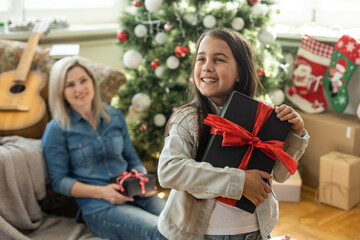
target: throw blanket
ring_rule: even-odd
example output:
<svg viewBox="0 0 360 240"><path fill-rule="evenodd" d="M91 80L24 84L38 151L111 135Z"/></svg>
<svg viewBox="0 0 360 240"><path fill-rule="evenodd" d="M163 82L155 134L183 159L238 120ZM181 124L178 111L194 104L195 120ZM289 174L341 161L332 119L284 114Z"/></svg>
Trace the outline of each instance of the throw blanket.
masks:
<svg viewBox="0 0 360 240"><path fill-rule="evenodd" d="M41 149L41 140L29 139L16 136L0 137L0 228L0 233L3 238L18 239L28 239L15 229L29 230L33 230L37 228L42 224L43 218L43 214L37 201L45 197L46 193L45 184L47 172Z"/></svg>
<svg viewBox="0 0 360 240"><path fill-rule="evenodd" d="M49 216L42 212L40 207L37 201L44 198L46 194L47 171L41 148L41 140L35 139L30 139L17 136L10 136L6 137L0 137L0 240L41 240L45 239L58 240L96 240L101 239L96 237L90 232L85 224L76 223L75 219L56 216Z"/></svg>

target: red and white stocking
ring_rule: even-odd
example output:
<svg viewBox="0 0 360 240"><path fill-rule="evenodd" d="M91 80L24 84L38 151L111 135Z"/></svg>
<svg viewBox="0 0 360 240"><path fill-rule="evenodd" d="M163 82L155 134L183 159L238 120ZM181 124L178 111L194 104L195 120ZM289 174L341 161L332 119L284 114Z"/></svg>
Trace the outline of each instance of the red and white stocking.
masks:
<svg viewBox="0 0 360 240"><path fill-rule="evenodd" d="M292 77L292 84L286 87L286 96L291 102L303 111L309 113L318 113L323 112L326 108L326 101L323 94L323 77L330 63L334 51L334 47L317 41L306 35L304 35L295 60L295 66Z"/></svg>

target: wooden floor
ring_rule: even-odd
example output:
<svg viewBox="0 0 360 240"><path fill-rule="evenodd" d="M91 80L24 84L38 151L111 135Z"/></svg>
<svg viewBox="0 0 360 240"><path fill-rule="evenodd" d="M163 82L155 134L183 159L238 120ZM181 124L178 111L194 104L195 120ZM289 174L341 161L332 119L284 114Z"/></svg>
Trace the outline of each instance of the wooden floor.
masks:
<svg viewBox="0 0 360 240"><path fill-rule="evenodd" d="M280 215L279 220L275 228L271 234L273 237L278 236L282 236L289 233L293 239L300 240L360 240L360 204L348 211L341 210L336 208L318 203L315 200L315 189L306 186L302 186L301 195L301 201L298 203L279 202Z"/></svg>
<svg viewBox="0 0 360 240"><path fill-rule="evenodd" d="M348 211L341 210L333 207L318 203L315 199L315 189L303 185L301 191L301 200L299 203L281 202L279 204L280 217L274 230L272 231L271 236L275 238L290 233L291 239L302 240L360 240L360 204ZM160 188L159 191L163 198L167 198L169 191Z"/></svg>

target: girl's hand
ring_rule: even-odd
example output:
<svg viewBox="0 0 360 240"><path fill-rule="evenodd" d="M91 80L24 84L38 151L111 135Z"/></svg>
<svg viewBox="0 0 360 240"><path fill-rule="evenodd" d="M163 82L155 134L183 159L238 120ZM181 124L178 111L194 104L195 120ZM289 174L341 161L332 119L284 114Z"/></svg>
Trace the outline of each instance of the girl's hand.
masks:
<svg viewBox="0 0 360 240"><path fill-rule="evenodd" d="M122 194L117 190L119 190L119 186L116 184L109 184L109 185L102 187L102 196L101 198L113 204L122 204L128 201L133 201L135 200L131 197L128 197Z"/></svg>
<svg viewBox="0 0 360 240"><path fill-rule="evenodd" d="M303 132L304 126L304 122L301 116L291 107L284 104L280 105L282 106L276 107L275 108L275 112L277 113L277 117L282 121L287 121L292 124L291 128L293 132L299 136L301 136Z"/></svg>
<svg viewBox="0 0 360 240"><path fill-rule="evenodd" d="M246 170L245 173L245 180L243 192L242 196L243 195L244 196L252 202L256 207L260 206L261 202L262 204L268 196L268 193L271 193L271 188L268 184L264 182L262 178L268 179L272 178L272 176L266 172L255 169L251 169L253 170Z"/></svg>

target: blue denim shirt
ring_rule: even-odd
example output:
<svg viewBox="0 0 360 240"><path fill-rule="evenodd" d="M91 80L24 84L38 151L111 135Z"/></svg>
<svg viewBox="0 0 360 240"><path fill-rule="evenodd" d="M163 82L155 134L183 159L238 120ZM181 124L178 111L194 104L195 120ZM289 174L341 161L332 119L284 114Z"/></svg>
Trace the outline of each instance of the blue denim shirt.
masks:
<svg viewBox="0 0 360 240"><path fill-rule="evenodd" d="M110 106L106 105L107 111L111 117L111 121L108 124L101 116L96 130L92 127L90 123L72 109L70 114L71 122L71 127L67 129L63 127L54 119L47 124L46 129L42 138L42 145L47 165L51 183L55 191L65 195L70 196L70 191L74 183L78 181L86 184L103 186L109 184L110 177L118 176L120 172L128 171L134 168L141 172L147 171L139 159L133 146L130 140L128 131L124 117L121 111ZM77 203L84 214L92 213L106 208L113 205L105 200L90 198L76 198Z"/></svg>

